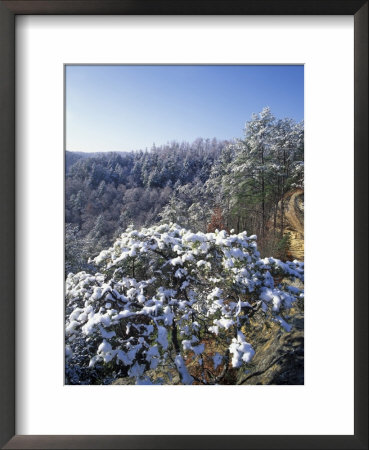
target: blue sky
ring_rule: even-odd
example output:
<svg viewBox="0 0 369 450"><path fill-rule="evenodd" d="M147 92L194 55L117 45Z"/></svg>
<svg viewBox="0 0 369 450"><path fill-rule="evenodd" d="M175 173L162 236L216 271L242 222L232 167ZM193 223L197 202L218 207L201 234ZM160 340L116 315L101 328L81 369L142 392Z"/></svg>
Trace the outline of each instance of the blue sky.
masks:
<svg viewBox="0 0 369 450"><path fill-rule="evenodd" d="M66 66L66 150L91 152L102 151L125 151L151 148L152 144L161 145L173 140L193 142L198 137L208 138L229 139L242 136L245 124L251 117L252 113L261 111L263 107L270 106L273 114L278 118L290 117L297 121L303 120L304 108L304 71L303 66L162 66L93 66Z"/></svg>

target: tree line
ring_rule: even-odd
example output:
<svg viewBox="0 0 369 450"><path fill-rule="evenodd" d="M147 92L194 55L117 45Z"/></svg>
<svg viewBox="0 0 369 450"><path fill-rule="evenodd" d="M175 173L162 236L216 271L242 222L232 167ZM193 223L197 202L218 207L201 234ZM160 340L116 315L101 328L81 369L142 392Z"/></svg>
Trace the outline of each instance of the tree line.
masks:
<svg viewBox="0 0 369 450"><path fill-rule="evenodd" d="M153 147L148 151L87 154L66 152L65 212L66 232L66 273L93 269L87 260L95 256L130 226L138 229L160 223L174 223L197 232L212 232L216 229L234 230L238 233L244 230L258 235L261 253L272 252L285 239L284 228L284 196L291 189L303 186L304 162L304 123L297 123L291 119L276 119L267 107L260 113L254 115L246 125L243 138L230 141L219 141L215 139L198 139L191 144L175 142Z"/></svg>

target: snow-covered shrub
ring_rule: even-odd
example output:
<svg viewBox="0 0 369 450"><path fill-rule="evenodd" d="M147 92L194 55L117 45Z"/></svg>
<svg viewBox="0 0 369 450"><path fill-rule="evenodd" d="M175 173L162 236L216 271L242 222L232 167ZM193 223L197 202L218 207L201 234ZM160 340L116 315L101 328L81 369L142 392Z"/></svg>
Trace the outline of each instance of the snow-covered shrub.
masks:
<svg viewBox="0 0 369 450"><path fill-rule="evenodd" d="M129 229L118 238L112 247L101 252L94 261L99 270L93 275L83 272L68 275L66 282L66 382L71 384L93 382L106 383L117 377L134 377L137 383L158 383L162 380L154 375L156 371L177 373L182 384L203 383L220 384L228 369L245 367L251 360L255 352L247 337L248 318L257 311L267 320L278 322L286 331L290 329L284 314L303 293L300 289L289 285L288 280L303 279L303 263L297 261L285 263L273 258L260 259L255 236L247 236L246 232L232 234L217 230L213 233L194 233L172 223L139 230ZM202 369L205 355L212 357L213 369ZM212 352L206 353L211 346Z"/></svg>

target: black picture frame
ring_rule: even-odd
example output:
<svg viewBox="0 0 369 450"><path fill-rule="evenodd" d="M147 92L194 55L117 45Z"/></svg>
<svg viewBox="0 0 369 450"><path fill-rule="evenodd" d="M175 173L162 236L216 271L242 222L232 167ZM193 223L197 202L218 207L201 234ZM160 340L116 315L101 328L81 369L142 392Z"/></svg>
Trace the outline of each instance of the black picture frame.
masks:
<svg viewBox="0 0 369 450"><path fill-rule="evenodd" d="M368 1L362 0L143 0L14 0L0 1L0 247L1 251L0 268L0 445L7 449L72 449L95 449L100 448L125 449L288 449L368 449L368 213ZM354 435L342 436L304 436L298 435L276 436L256 436L244 435L222 436L56 436L15 436L15 326L15 303L16 289L15 266L15 162L15 17L20 14L151 14L254 15L354 15L355 102L354 159L355 172L354 225L354 286L354 335L355 339L354 392L355 409L354 418Z"/></svg>

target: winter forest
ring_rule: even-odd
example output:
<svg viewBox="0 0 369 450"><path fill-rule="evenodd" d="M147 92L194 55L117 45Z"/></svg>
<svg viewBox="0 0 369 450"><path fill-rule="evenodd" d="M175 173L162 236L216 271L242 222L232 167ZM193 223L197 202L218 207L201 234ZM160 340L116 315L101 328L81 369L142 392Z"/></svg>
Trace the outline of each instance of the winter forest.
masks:
<svg viewBox="0 0 369 450"><path fill-rule="evenodd" d="M192 142L172 142L140 151L100 153L66 152L65 177L65 267L66 289L65 322L65 384L239 384L304 384L304 378L304 239L304 124L293 119L276 117L270 108L266 107L246 119L245 128L239 130L239 138L224 140L199 138Z"/></svg>

